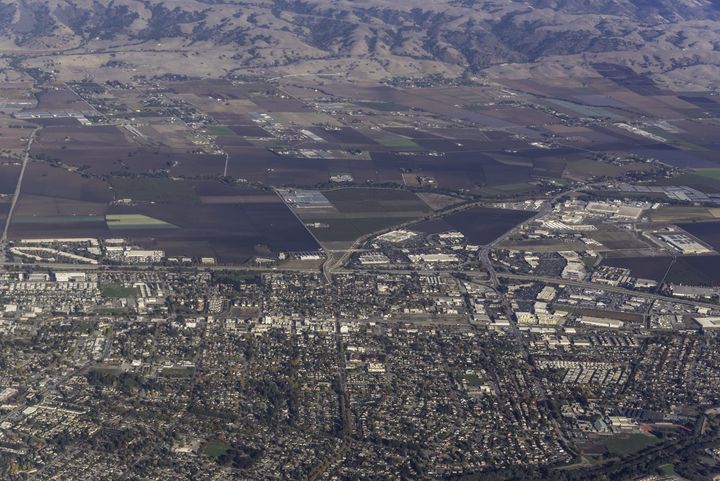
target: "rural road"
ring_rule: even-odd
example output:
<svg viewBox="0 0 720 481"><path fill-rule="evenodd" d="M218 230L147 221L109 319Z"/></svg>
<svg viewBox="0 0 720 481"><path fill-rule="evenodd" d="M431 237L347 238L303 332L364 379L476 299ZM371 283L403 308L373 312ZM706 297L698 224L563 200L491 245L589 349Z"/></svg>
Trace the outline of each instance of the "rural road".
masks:
<svg viewBox="0 0 720 481"><path fill-rule="evenodd" d="M2 243L4 252L7 240L7 235L12 218L20 193L25 172L30 155L30 151L36 135L40 128L35 128L29 136L25 150L21 169L13 196L12 202L8 213L0 242Z"/></svg>

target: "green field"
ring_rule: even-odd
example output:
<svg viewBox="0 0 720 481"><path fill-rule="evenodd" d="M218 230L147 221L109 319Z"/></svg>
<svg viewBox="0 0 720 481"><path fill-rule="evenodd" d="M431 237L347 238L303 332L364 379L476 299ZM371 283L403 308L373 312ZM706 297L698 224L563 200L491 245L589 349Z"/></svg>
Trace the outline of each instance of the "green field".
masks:
<svg viewBox="0 0 720 481"><path fill-rule="evenodd" d="M311 222L318 222L326 224L329 226L320 228L310 227L310 230L320 242L348 242L353 241L363 236L414 220L417 217L386 217L378 216L376 217L360 217L346 218L338 217L313 219L315 218L302 219Z"/></svg>
<svg viewBox="0 0 720 481"><path fill-rule="evenodd" d="M192 183L181 180L174 180L164 177L145 177L115 176L110 178L109 182L114 190L116 199L131 199L135 201L141 201L161 203L171 203L175 204L180 203L195 203L199 202L199 198L194 189Z"/></svg>
<svg viewBox="0 0 720 481"><path fill-rule="evenodd" d="M480 189L480 193L485 196L495 196L503 194L513 194L517 195L521 194L530 193L538 190L538 187L532 184L525 182L520 182L516 183L495 185L491 187L485 187Z"/></svg>
<svg viewBox="0 0 720 481"><path fill-rule="evenodd" d="M163 368L160 372L160 375L167 378L187 378L192 376L194 372L194 368L188 367L171 367L167 368Z"/></svg>
<svg viewBox="0 0 720 481"><path fill-rule="evenodd" d="M89 333L95 330L97 326L95 322L88 320L84 320L82 321L78 321L73 323L73 330L82 333Z"/></svg>
<svg viewBox="0 0 720 481"><path fill-rule="evenodd" d="M175 229L177 226L155 218L139 214L109 214L105 216L108 228L112 230L119 229Z"/></svg>
<svg viewBox="0 0 720 481"><path fill-rule="evenodd" d="M720 183L715 175L720 175L720 169L698 169L693 171L669 178L658 179L654 185L673 185L671 186L681 185L693 188L709 194L712 193L720 193Z"/></svg>
<svg viewBox="0 0 720 481"><path fill-rule="evenodd" d="M693 172L699 176L714 180L720 182L720 168L704 168L702 169L694 169Z"/></svg>
<svg viewBox="0 0 720 481"><path fill-rule="evenodd" d="M330 214L300 214L304 222L325 224L329 227L310 227L311 231L320 242L350 242L363 236L420 218L431 212L431 208L414 193L398 189L380 188L340 188L322 192L325 196L339 212Z"/></svg>
<svg viewBox="0 0 720 481"><path fill-rule="evenodd" d="M229 448L229 445L223 442L219 441L210 441L205 444L202 448L202 453L207 456L216 459L227 452Z"/></svg>
<svg viewBox="0 0 720 481"><path fill-rule="evenodd" d="M621 166L597 160L587 158L568 162L565 172L566 176L572 174L586 177L589 176L596 176L617 177L622 175L629 171L636 170L643 171L649 169L646 164L637 162L625 164Z"/></svg>
<svg viewBox="0 0 720 481"><path fill-rule="evenodd" d="M468 386L473 387L478 387L482 385L482 382L479 377L475 374L467 374L463 376L463 379L467 382Z"/></svg>
<svg viewBox="0 0 720 481"><path fill-rule="evenodd" d="M650 219L654 222L679 222L697 220L707 220L716 218L712 211L707 208L701 207L679 206L662 206L657 209L650 211Z"/></svg>
<svg viewBox="0 0 720 481"><path fill-rule="evenodd" d="M431 211L430 207L413 192L395 189L371 188L345 188L323 191L323 195L341 212L345 214L403 212L427 212Z"/></svg>
<svg viewBox="0 0 720 481"><path fill-rule="evenodd" d="M124 316L130 314L130 309L127 307L110 308L102 307L94 310L94 314L101 316Z"/></svg>
<svg viewBox="0 0 720 481"><path fill-rule="evenodd" d="M133 287L125 287L121 285L117 284L108 284L100 286L101 296L108 298L121 298L136 297L138 293L137 289Z"/></svg>
<svg viewBox="0 0 720 481"><path fill-rule="evenodd" d="M616 435L604 440L604 443L609 452L614 455L625 456L633 454L643 449L658 443L659 439L654 436L640 433Z"/></svg>
<svg viewBox="0 0 720 481"><path fill-rule="evenodd" d="M234 136L235 134L231 129L223 125L210 125L206 127L207 132L211 135L218 136Z"/></svg>
<svg viewBox="0 0 720 481"><path fill-rule="evenodd" d="M390 102L383 102L363 101L358 102L354 102L355 105L362 107L380 111L408 111L409 107L394 103Z"/></svg>
<svg viewBox="0 0 720 481"><path fill-rule="evenodd" d="M622 118L621 116L609 109L599 106L586 105L560 99L552 98L547 100L548 101L582 116L618 119Z"/></svg>
<svg viewBox="0 0 720 481"><path fill-rule="evenodd" d="M422 147L410 139L402 137L383 137L377 140L384 146L392 149L401 150L422 150Z"/></svg>

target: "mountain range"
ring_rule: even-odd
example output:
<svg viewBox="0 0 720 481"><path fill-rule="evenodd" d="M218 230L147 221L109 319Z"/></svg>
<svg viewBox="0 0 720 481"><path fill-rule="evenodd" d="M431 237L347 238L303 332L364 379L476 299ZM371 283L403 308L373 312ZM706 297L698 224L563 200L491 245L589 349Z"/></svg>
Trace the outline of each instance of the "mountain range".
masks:
<svg viewBox="0 0 720 481"><path fill-rule="evenodd" d="M178 52L212 52L222 56L232 67L290 72L323 72L343 68L376 72L376 77L436 73L453 76L503 71L511 63L519 73L531 68L577 68L599 61L621 63L636 70L674 81L703 79L709 85L714 85L720 58L720 0L365 0L279 0L275 1L189 0L47 0L0 1L0 44L5 52L34 53L122 52L143 49L166 49Z"/></svg>

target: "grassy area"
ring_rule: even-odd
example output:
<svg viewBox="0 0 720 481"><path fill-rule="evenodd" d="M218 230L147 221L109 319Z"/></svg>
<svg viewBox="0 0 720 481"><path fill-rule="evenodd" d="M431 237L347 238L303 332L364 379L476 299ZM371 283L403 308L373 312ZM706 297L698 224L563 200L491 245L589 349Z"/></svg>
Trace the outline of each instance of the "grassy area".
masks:
<svg viewBox="0 0 720 481"><path fill-rule="evenodd" d="M561 107L583 116L590 117L608 118L615 119L621 118L618 114L609 109L599 106L585 105L561 99L551 98L549 101Z"/></svg>
<svg viewBox="0 0 720 481"><path fill-rule="evenodd" d="M475 374L467 374L463 376L464 379L470 387L478 387L482 385L482 382L479 377Z"/></svg>
<svg viewBox="0 0 720 481"><path fill-rule="evenodd" d="M626 434L609 437L604 441L605 446L611 454L622 456L630 455L650 446L658 443L659 439L654 436L640 433L633 433L631 434Z"/></svg>
<svg viewBox="0 0 720 481"><path fill-rule="evenodd" d="M692 171L696 174L706 178L715 180L716 181L720 181L720 168L704 168L702 169L695 169Z"/></svg>
<svg viewBox="0 0 720 481"><path fill-rule="evenodd" d="M345 214L371 213L406 212L429 212L431 208L413 192L394 189L349 188L324 191L323 195L341 212Z"/></svg>
<svg viewBox="0 0 720 481"><path fill-rule="evenodd" d="M317 112L273 112L272 117L279 122L285 124L295 124L301 126L307 127L319 125L328 125L336 127L340 127L343 125L330 115Z"/></svg>
<svg viewBox="0 0 720 481"><path fill-rule="evenodd" d="M119 298L136 297L138 293L137 288L133 287L125 287L121 285L117 284L107 284L100 287L101 295L107 298Z"/></svg>
<svg viewBox="0 0 720 481"><path fill-rule="evenodd" d="M674 468L674 464L669 463L658 466L658 469L661 474L665 476L676 476L677 474Z"/></svg>
<svg viewBox="0 0 720 481"><path fill-rule="evenodd" d="M720 285L720 280L717 273L720 272L720 256L712 255L710 256L686 256L678 257L667 276L666 281L671 283L701 286L716 286Z"/></svg>
<svg viewBox="0 0 720 481"><path fill-rule="evenodd" d="M155 218L139 214L114 214L105 216L108 228L113 229L172 229L177 228L177 226Z"/></svg>
<svg viewBox="0 0 720 481"><path fill-rule="evenodd" d="M205 444L202 448L202 453L207 456L216 459L227 452L229 448L229 445L223 442L219 441L210 441Z"/></svg>
<svg viewBox="0 0 720 481"><path fill-rule="evenodd" d="M207 132L211 135L218 136L234 136L235 134L231 129L223 125L211 125L206 128Z"/></svg>
<svg viewBox="0 0 720 481"><path fill-rule="evenodd" d="M354 102L355 105L362 107L380 111L408 111L409 107L401 105L396 103L388 102L359 101L361 102Z"/></svg>
<svg viewBox="0 0 720 481"><path fill-rule="evenodd" d="M114 190L116 199L131 199L137 201L141 201L163 203L195 203L199 202L199 198L195 191L192 183L180 180L174 180L164 177L143 177L115 176L110 178L109 182Z"/></svg>
<svg viewBox="0 0 720 481"><path fill-rule="evenodd" d="M377 140L384 146L392 149L403 150L422 150L422 147L410 139L402 137L384 137Z"/></svg>
<svg viewBox="0 0 720 481"><path fill-rule="evenodd" d="M194 368L188 367L172 367L168 368L165 368L161 370L160 374L167 378L187 378L192 376L194 372Z"/></svg>
<svg viewBox="0 0 720 481"><path fill-rule="evenodd" d="M101 316L122 316L130 314L130 309L125 307L121 308L101 308L94 310L95 314Z"/></svg>
<svg viewBox="0 0 720 481"><path fill-rule="evenodd" d="M213 273L213 282L218 283L230 284L235 285L239 285L248 282L252 283L258 280L258 274L250 272L234 271L217 271Z"/></svg>
<svg viewBox="0 0 720 481"><path fill-rule="evenodd" d="M309 227L310 229L320 242L346 242L353 241L365 235L389 228L393 226L414 220L417 217L392 217L390 218L379 215L375 217L355 217L351 218L335 217L330 218L306 219L310 222L320 222L328 225L330 227L324 228Z"/></svg>
<svg viewBox="0 0 720 481"><path fill-rule="evenodd" d="M515 194L528 193L537 190L537 186L524 182L519 182L515 183L495 185L491 187L485 187L479 190L481 194L487 196L492 196L510 194Z"/></svg>
<svg viewBox="0 0 720 481"><path fill-rule="evenodd" d="M663 206L655 210L650 211L650 219L654 222L678 222L696 220L713 219L717 217L707 208L701 207L677 206Z"/></svg>
<svg viewBox="0 0 720 481"><path fill-rule="evenodd" d="M73 324L73 329L78 332L83 333L89 333L95 330L96 326L95 322L91 321L78 321Z"/></svg>
<svg viewBox="0 0 720 481"><path fill-rule="evenodd" d="M714 176L716 170L720 172L720 169L699 169L686 173L667 179L658 179L654 185L670 185L675 186L680 185L694 188L706 193L720 193L720 183Z"/></svg>
<svg viewBox="0 0 720 481"><path fill-rule="evenodd" d="M565 170L566 174L573 174L583 176L594 176L617 177L634 170L643 171L648 170L648 165L642 162L628 162L627 164L617 165L598 160L586 159L569 161Z"/></svg>

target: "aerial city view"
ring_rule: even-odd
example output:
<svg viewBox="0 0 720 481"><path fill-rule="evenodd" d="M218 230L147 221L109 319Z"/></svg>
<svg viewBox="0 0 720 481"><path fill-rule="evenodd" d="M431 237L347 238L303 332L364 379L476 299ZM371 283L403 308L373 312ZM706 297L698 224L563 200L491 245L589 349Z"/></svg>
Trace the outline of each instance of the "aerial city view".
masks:
<svg viewBox="0 0 720 481"><path fill-rule="evenodd" d="M1 0L0 5L0 481L443 480L471 481L720 480L720 1L705 0Z"/></svg>

